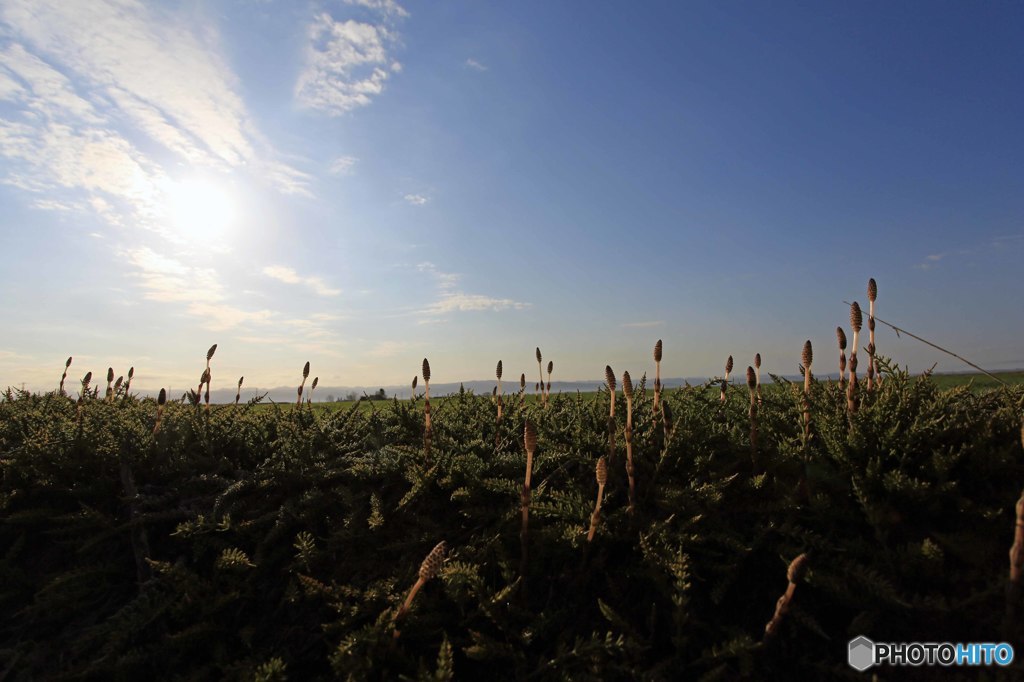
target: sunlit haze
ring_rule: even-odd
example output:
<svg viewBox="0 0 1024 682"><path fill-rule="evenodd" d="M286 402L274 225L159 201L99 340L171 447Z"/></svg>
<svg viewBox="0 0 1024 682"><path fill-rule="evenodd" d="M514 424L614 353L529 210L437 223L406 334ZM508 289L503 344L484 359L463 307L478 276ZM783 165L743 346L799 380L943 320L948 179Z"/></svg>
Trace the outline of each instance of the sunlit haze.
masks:
<svg viewBox="0 0 1024 682"><path fill-rule="evenodd" d="M6 0L0 4L0 289L0 388L55 389L67 356L74 356L70 378L135 368L134 389L196 385L210 344L217 343L213 388L296 385L307 360L322 386L406 386L428 356L436 383L490 378L500 358L508 378L537 377L536 346L555 364L554 380L597 380L609 363L618 371L653 372L653 342L664 339L663 377L719 376L730 353L741 372L760 351L766 372L794 374L807 338L822 358L835 356L835 327L850 324L844 300L865 302L868 277L879 282L878 315L992 369L1024 368L1024 124L1024 3L436 2L383 0L174 2ZM952 358L879 325L878 351L915 371L969 369Z"/></svg>

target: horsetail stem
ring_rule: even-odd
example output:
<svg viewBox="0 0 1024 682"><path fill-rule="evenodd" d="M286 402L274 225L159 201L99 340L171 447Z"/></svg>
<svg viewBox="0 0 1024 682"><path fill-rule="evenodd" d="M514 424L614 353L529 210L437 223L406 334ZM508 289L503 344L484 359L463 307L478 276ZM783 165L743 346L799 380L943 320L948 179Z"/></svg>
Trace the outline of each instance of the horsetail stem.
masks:
<svg viewBox="0 0 1024 682"><path fill-rule="evenodd" d="M656 365L656 370L654 388L654 396L652 409L656 414L659 408L661 388L660 373L660 363L662 359L663 347L662 339L656 341L653 354Z"/></svg>
<svg viewBox="0 0 1024 682"><path fill-rule="evenodd" d="M591 542L595 535L597 526L600 519L600 512L603 499L604 488L607 482L607 459L603 456L598 459L595 471L595 475L598 486L598 490L596 504L590 520L590 526L587 537L587 542Z"/></svg>
<svg viewBox="0 0 1024 682"><path fill-rule="evenodd" d="M240 399L240 390L243 384L244 376L239 378L237 388L235 403L237 405Z"/></svg>
<svg viewBox="0 0 1024 682"><path fill-rule="evenodd" d="M633 515L635 508L635 468L633 460L632 445L632 422L633 400L633 388L631 378L627 370L623 375L622 381L623 393L626 399L626 403L627 413L624 433L626 445L626 468L629 484L629 492L628 513Z"/></svg>
<svg viewBox="0 0 1024 682"><path fill-rule="evenodd" d="M302 396L305 382L310 372L310 364L308 360L304 365L302 373L302 381L297 391L297 407L300 407L302 402Z"/></svg>
<svg viewBox="0 0 1024 682"><path fill-rule="evenodd" d="M431 373L428 359L424 358L422 365L422 375L424 379L425 389L425 398L424 411L425 417L424 440L424 452L426 461L429 462L430 458L432 439L431 409L429 397L429 382Z"/></svg>
<svg viewBox="0 0 1024 682"><path fill-rule="evenodd" d="M160 427L167 396L165 388L161 388L157 401L158 409L154 428L152 433L155 435Z"/></svg>
<svg viewBox="0 0 1024 682"><path fill-rule="evenodd" d="M760 376L761 358L760 353L756 353L754 359L754 367L756 375L756 388L758 405L761 405L762 401L761 386Z"/></svg>
<svg viewBox="0 0 1024 682"><path fill-rule="evenodd" d="M758 438L757 411L757 406L758 402L757 393L758 382L756 373L754 367L748 366L746 373L746 377L750 400L748 414L750 421L750 435L752 463L756 468L757 462Z"/></svg>
<svg viewBox="0 0 1024 682"><path fill-rule="evenodd" d="M847 339L844 331L841 326L837 326L836 333L839 350L839 382L840 388L843 388L845 384L845 374L847 365L847 361L845 352L847 345Z"/></svg>
<svg viewBox="0 0 1024 682"><path fill-rule="evenodd" d="M528 561L528 526L529 508L531 496L531 483L533 459L537 443L537 435L536 430L532 422L527 420L524 427L524 444L527 456L524 483L521 493L521 531L520 535L522 548L522 554L521 575L525 578Z"/></svg>
<svg viewBox="0 0 1024 682"><path fill-rule="evenodd" d="M806 554L801 554L790 563L787 572L788 585L785 593L779 598L773 617L766 625L764 639L767 640L776 634L785 614L789 611L796 587L805 578L808 560Z"/></svg>
<svg viewBox="0 0 1024 682"><path fill-rule="evenodd" d="M811 341L807 340L804 345L801 356L802 363L804 368L804 383L803 406L804 428L804 440L805 444L809 442L810 434L810 391L812 376L812 370L813 354Z"/></svg>
<svg viewBox="0 0 1024 682"><path fill-rule="evenodd" d="M616 380L614 372L610 366L606 366L606 372L605 377L609 392L610 403L609 406L609 416L607 420L608 440L608 461L610 465L614 465L615 455L615 435L616 430L615 417L616 387Z"/></svg>
<svg viewBox="0 0 1024 682"><path fill-rule="evenodd" d="M397 639L400 635L397 625L402 618L406 615L416 595L425 584L439 573L444 561L444 556L447 548L445 542L441 541L434 547L421 564L416 581L407 596L403 604L393 619L392 623L394 627L393 638Z"/></svg>
<svg viewBox="0 0 1024 682"><path fill-rule="evenodd" d="M71 365L73 357L69 356L66 361L64 371L63 371L59 386L59 391L60 395L65 395L64 386L67 375L67 371Z"/></svg>

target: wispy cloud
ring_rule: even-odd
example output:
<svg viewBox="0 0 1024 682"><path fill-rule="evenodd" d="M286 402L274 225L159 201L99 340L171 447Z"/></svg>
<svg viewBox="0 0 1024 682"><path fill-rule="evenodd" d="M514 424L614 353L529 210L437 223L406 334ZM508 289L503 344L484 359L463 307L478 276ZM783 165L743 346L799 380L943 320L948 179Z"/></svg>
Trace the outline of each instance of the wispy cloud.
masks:
<svg viewBox="0 0 1024 682"><path fill-rule="evenodd" d="M430 198L426 196L418 194L407 194L402 198L408 203L412 205L419 206L424 205L430 201Z"/></svg>
<svg viewBox="0 0 1024 682"><path fill-rule="evenodd" d="M936 254L930 254L926 256L924 262L915 265L915 268L923 270L929 270L937 266L938 263L947 255L943 253L938 253Z"/></svg>
<svg viewBox="0 0 1024 682"><path fill-rule="evenodd" d="M329 167L329 173L336 175L348 175L352 174L354 168L358 161L357 157L351 156L341 156L332 161Z"/></svg>
<svg viewBox="0 0 1024 682"><path fill-rule="evenodd" d="M377 343L364 354L368 357L375 358L387 358L394 357L408 350L411 346L409 342L395 341L382 341Z"/></svg>
<svg viewBox="0 0 1024 682"><path fill-rule="evenodd" d="M252 310L233 305L214 270L189 266L174 258L157 253L151 249L144 247L130 250L122 254L135 269L131 275L143 290L145 299L167 303L185 304L183 311L185 315L192 317L204 328L214 331L224 331L238 327L248 322L266 323L276 316L274 312L266 309Z"/></svg>
<svg viewBox="0 0 1024 682"><path fill-rule="evenodd" d="M345 4L352 6L359 6L380 12L385 15L403 18L409 16L409 12L393 0L344 0Z"/></svg>
<svg viewBox="0 0 1024 682"><path fill-rule="evenodd" d="M466 59L465 65L469 68L481 72L487 71L488 67L477 60L473 58Z"/></svg>
<svg viewBox="0 0 1024 682"><path fill-rule="evenodd" d="M326 11L315 17L307 29L308 43L305 66L298 78L295 89L296 100L303 106L336 116L370 104L373 98L381 94L391 71L397 72L402 67L390 57L388 50L394 39L394 33L383 24L364 23L350 19L344 21L336 20ZM355 0L350 3L384 11L395 3L371 0Z"/></svg>
<svg viewBox="0 0 1024 682"><path fill-rule="evenodd" d="M664 320L657 320L659 321L654 321L634 322L621 324L620 327L627 328L647 328L660 326L664 324Z"/></svg>
<svg viewBox="0 0 1024 682"><path fill-rule="evenodd" d="M341 290L330 287L320 276L309 276L305 277L301 276L293 269L287 266L275 265L265 267L262 271L264 275L288 284L300 284L307 287L317 294L323 296L336 296L341 294Z"/></svg>
<svg viewBox="0 0 1024 682"><path fill-rule="evenodd" d="M441 271L433 263L424 262L417 265L417 269L421 272L429 274L435 279L439 295L438 299L423 309L418 313L429 318L436 318L447 313L490 310L497 311L509 309L521 310L530 307L530 303L521 302L505 298L496 298L484 295L467 293L456 289L461 275Z"/></svg>
<svg viewBox="0 0 1024 682"><path fill-rule="evenodd" d="M83 3L54 0L10 0L2 5L0 18L17 41L2 58L3 64L19 76L27 109L43 114L42 121L52 121L54 109L72 124L64 137L64 144L88 145L87 127L95 127L107 132L126 122L185 161L221 168L247 167L270 178L284 193L308 193L308 176L278 160L259 135L236 88L237 79L220 55L217 35L205 18L170 12L144 3L112 0ZM139 154L128 144L129 155ZM50 133L37 127L40 136ZM73 75L76 87L69 86Z"/></svg>

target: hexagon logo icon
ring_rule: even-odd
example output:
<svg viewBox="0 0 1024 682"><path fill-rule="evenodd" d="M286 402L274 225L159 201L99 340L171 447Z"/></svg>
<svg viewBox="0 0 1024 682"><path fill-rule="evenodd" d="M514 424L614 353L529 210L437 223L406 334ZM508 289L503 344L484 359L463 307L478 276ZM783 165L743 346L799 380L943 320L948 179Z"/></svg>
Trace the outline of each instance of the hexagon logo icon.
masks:
<svg viewBox="0 0 1024 682"><path fill-rule="evenodd" d="M859 636L849 642L848 649L848 662L851 667L858 671L862 672L871 667L874 663L874 642L864 636Z"/></svg>

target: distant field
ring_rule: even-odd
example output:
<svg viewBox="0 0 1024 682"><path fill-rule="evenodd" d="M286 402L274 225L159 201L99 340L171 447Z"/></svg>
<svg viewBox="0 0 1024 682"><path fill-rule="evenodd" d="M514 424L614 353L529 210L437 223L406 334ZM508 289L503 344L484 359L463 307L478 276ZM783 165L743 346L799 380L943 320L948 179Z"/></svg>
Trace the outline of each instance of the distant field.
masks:
<svg viewBox="0 0 1024 682"><path fill-rule="evenodd" d="M984 392L998 388L1000 384L983 373L965 374L934 374L931 378L941 389L950 389L962 386L969 386L973 392ZM348 409L358 404L361 411L372 411L375 407L382 410L390 400L380 401L363 400L357 401L317 402L313 404L313 409L319 412L334 412ZM994 372L993 374L1009 385L1024 385L1024 371ZM436 410L441 408L446 399L443 395L431 398L432 407ZM592 391L579 393L586 400L594 400L599 393ZM538 397L530 393L525 396L527 404L533 404ZM294 407L294 403L276 403L283 411ZM513 393L504 395L506 403L517 395ZM271 409L272 402L264 402L265 408ZM743 387L742 383L734 381L733 386ZM716 387L710 387L708 391L718 391ZM399 399L408 403L409 398ZM665 389L667 393L677 389ZM416 400L422 401L422 393Z"/></svg>

